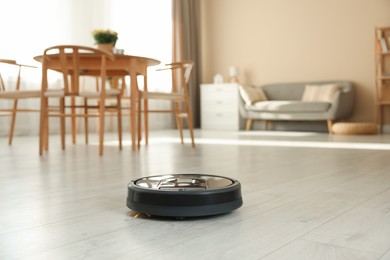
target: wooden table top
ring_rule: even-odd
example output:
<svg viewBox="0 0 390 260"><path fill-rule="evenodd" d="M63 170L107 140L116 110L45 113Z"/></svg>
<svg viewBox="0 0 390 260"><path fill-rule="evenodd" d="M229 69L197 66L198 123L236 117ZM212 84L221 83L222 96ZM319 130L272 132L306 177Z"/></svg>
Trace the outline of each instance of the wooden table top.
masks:
<svg viewBox="0 0 390 260"><path fill-rule="evenodd" d="M128 75L134 72L141 75L145 74L145 69L150 66L154 66L160 64L160 61L155 59L144 57L128 55L118 54L114 54L115 59L113 60L107 59L107 63L106 65L107 71L107 75ZM84 53L86 54L80 54L80 68L82 71L81 75L96 75L100 69L98 63L99 56L94 54ZM47 67L52 70L60 71L60 65L58 62L58 54L49 54L48 57L50 58L49 63ZM34 56L34 60L42 63L43 55Z"/></svg>

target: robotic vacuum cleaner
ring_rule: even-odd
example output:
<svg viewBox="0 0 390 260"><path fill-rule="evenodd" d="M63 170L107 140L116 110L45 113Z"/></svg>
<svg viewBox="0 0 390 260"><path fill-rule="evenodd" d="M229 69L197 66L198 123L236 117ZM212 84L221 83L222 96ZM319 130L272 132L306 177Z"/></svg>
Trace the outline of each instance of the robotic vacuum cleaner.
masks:
<svg viewBox="0 0 390 260"><path fill-rule="evenodd" d="M138 212L150 215L172 217L196 217L220 214L229 212L242 206L241 187L240 183L236 180L230 178L214 175L190 174L173 174L171 175L160 175L141 178L131 181L128 185L127 207Z"/></svg>

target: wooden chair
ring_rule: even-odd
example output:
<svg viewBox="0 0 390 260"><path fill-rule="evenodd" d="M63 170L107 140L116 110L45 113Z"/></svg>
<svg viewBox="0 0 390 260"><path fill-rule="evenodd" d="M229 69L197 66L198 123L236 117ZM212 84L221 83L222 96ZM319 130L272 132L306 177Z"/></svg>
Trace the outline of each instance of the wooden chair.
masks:
<svg viewBox="0 0 390 260"><path fill-rule="evenodd" d="M107 60L113 60L114 56L112 53L84 46L66 45L59 45L45 49L42 59L42 80L40 138L40 156L48 147L49 125L49 117L60 117L60 129L62 149L65 149L65 118L70 117L73 121L77 117L84 117L87 121L89 117L98 117L99 121L99 155L103 155L104 132L105 126L105 118L106 112L117 111L119 148L122 149L122 131L120 90L116 89L106 89L106 83L107 75L106 66ZM80 89L80 76L92 76L98 78L100 83L97 91L84 91ZM62 73L63 77L63 88L59 89L54 89L49 87L47 75L49 69ZM117 98L117 102L115 106L105 106L106 98ZM50 99L58 99L59 105L48 104ZM89 63L89 70L82 67L85 63ZM94 99L96 104L92 105L87 102ZM90 63L93 63L93 69L91 69ZM87 122L86 123L86 132L88 131ZM83 100L83 104L78 104ZM92 109L96 113L91 113ZM80 108L83 112L79 113ZM74 123L71 127L74 128Z"/></svg>
<svg viewBox="0 0 390 260"><path fill-rule="evenodd" d="M175 62L170 64L166 64L167 67L159 70L171 70L172 76L172 83L171 92L167 93L163 92L151 92L147 90L146 83L143 91L139 91L138 104L138 147L140 147L142 133L141 120L141 113L144 112L144 120L145 144L148 144L148 133L149 129L148 124L148 114L151 112L161 112L174 113L176 118L177 127L179 130L182 145L184 143L183 136L183 124L182 119L186 117L191 138L192 147L196 147L195 146L192 116L189 97L188 94L188 84L193 66L193 61L184 61L180 62ZM164 100L171 101L173 105L172 110L150 110L148 107L148 100L152 99L157 100ZM144 101L142 109L142 100Z"/></svg>
<svg viewBox="0 0 390 260"><path fill-rule="evenodd" d="M130 101L129 97L125 97L126 85L125 80L125 76L115 76L111 77L107 77L107 82L109 82L110 89L111 88L118 89L120 92L121 102L120 107L121 105L121 113L122 117L129 117L129 114L123 113L123 104L125 103L129 103L126 101ZM117 97L115 96L108 96L107 95L105 104L109 107L117 106ZM87 145L89 141L89 135L88 131L89 127L88 118L87 116L85 119L85 141ZM109 118L114 118L118 116L118 114L114 111L106 111L110 113L106 114L111 117ZM99 91L100 82L98 77L97 76L95 80L96 84L96 91ZM99 120L97 117L97 121L99 125ZM84 108L88 110L88 107ZM124 107L128 109L129 109L128 107Z"/></svg>
<svg viewBox="0 0 390 260"><path fill-rule="evenodd" d="M0 59L0 63L4 63L10 66L18 66L18 71L15 88L12 90L6 87L2 76L0 72L0 100L12 100L13 102L12 108L0 108L0 115L6 115L11 116L11 119L9 135L9 145L11 145L13 140L14 131L16 118L16 114L19 112L39 112L39 109L25 108L19 108L18 103L19 99L40 98L41 94L40 90L20 90L21 75L22 67L37 68L33 66L20 64L13 60Z"/></svg>

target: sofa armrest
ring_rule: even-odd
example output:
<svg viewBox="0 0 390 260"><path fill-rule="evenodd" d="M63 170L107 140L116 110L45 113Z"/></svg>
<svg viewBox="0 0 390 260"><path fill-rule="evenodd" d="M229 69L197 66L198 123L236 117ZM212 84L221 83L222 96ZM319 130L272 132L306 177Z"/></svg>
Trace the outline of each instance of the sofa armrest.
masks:
<svg viewBox="0 0 390 260"><path fill-rule="evenodd" d="M354 90L353 83L349 81L343 81L341 82L340 83L340 89L333 99L331 108L329 111L329 118L333 120L341 119L350 117L352 115L354 104Z"/></svg>
<svg viewBox="0 0 390 260"><path fill-rule="evenodd" d="M239 111L242 118L247 119L249 118L248 112L245 106L245 102L243 98L240 93L239 98ZM244 86L248 86L250 85L246 85ZM249 86L252 87L254 86Z"/></svg>

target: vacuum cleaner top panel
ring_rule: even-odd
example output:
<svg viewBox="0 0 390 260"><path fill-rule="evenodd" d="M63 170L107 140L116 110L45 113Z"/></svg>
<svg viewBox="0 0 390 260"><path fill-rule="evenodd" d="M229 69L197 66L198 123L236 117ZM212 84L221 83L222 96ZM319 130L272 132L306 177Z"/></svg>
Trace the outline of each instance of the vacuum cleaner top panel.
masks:
<svg viewBox="0 0 390 260"><path fill-rule="evenodd" d="M152 176L143 178L136 180L134 184L139 187L150 189L161 190L177 190L181 191L186 190L209 190L216 189L225 188L234 184L233 180L225 177L219 176L210 175L190 174L174 174L172 175L164 175Z"/></svg>

